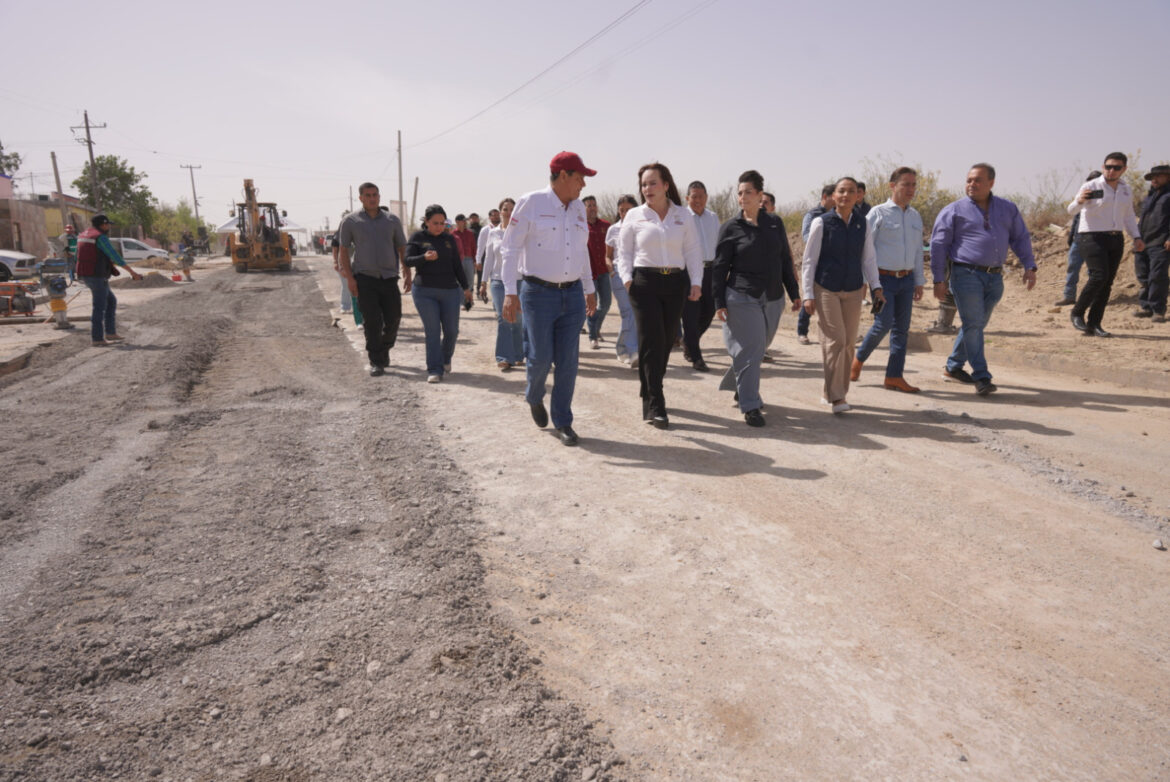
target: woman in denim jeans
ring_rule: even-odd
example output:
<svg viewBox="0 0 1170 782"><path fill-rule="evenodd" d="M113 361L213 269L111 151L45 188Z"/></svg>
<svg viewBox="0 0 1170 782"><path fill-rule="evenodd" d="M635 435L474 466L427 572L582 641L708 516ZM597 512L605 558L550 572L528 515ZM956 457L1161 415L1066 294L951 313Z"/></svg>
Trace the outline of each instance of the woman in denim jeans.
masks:
<svg viewBox="0 0 1170 782"><path fill-rule="evenodd" d="M610 270L612 294L619 310L621 322L619 334L616 343L616 353L618 360L634 369L638 368L638 339L634 313L625 287L621 280L616 267L614 255L616 249L622 221L629 209L638 205L636 198L629 194L620 196L617 203L618 215L607 231L606 240L606 260Z"/></svg>
<svg viewBox="0 0 1170 782"><path fill-rule="evenodd" d="M508 371L524 362L526 350L526 335L522 314L518 313L515 322L511 323L503 319L502 313L505 291L501 277L502 261L500 250L504 234L509 224L515 201L506 197L499 203L500 225L482 229L486 236L484 243L482 278L479 287L480 296L485 296L489 289L497 320L497 333L495 347L497 366L501 371Z"/></svg>
<svg viewBox="0 0 1170 782"><path fill-rule="evenodd" d="M426 348L427 382L437 384L450 369L458 332L461 302L471 300L472 293L455 237L446 232L446 213L440 205L431 205L425 211L424 228L413 234L407 244L404 264L417 269L411 291L415 306L423 323Z"/></svg>

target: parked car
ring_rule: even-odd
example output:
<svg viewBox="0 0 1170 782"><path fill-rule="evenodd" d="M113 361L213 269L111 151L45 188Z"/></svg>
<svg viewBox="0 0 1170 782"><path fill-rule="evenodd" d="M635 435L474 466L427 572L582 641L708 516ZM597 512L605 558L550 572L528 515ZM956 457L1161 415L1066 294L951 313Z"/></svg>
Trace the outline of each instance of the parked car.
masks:
<svg viewBox="0 0 1170 782"><path fill-rule="evenodd" d="M126 262L135 262L149 260L153 258L166 260L170 259L170 253L163 249L155 248L135 239L110 237L110 241Z"/></svg>
<svg viewBox="0 0 1170 782"><path fill-rule="evenodd" d="M35 256L27 253L11 250L0 250L0 264L4 265L8 279L25 279L34 277L36 273L37 260Z"/></svg>

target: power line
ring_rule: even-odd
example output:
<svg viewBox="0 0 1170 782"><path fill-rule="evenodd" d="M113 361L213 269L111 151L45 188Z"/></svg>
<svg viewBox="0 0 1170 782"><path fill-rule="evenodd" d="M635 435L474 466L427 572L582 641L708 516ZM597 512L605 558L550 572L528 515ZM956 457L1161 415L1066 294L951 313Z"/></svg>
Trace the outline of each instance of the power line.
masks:
<svg viewBox="0 0 1170 782"><path fill-rule="evenodd" d="M636 4L585 41L544 69L505 95L461 122L443 131L424 140L411 145L406 149L412 149L432 142L468 124L515 95L523 89L539 79L570 58L609 32L650 2L650 0L640 0Z"/></svg>
<svg viewBox="0 0 1170 782"><path fill-rule="evenodd" d="M602 61L590 69L536 98L516 111L516 114L521 114L531 109L537 105L561 93L585 79L609 66L613 62L673 29L708 7L714 4L720 0L706 0L681 16L650 34Z"/></svg>

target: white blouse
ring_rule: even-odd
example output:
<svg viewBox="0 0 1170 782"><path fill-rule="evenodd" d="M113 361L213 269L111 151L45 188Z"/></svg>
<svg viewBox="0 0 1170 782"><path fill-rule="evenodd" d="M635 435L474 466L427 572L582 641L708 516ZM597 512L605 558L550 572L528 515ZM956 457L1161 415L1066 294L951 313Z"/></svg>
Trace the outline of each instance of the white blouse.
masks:
<svg viewBox="0 0 1170 782"><path fill-rule="evenodd" d="M701 284L703 272L703 253L700 238L691 212L685 207L671 203L665 218L661 219L651 207L645 204L628 210L622 222L616 252L618 270L623 283L631 282L636 267L667 268L684 268L688 271L692 286Z"/></svg>

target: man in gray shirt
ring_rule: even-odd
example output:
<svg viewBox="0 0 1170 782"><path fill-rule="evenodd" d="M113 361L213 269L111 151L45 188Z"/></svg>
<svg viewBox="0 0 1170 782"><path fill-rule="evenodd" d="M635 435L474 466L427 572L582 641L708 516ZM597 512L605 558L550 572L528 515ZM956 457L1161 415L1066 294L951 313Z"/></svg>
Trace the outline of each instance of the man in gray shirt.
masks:
<svg viewBox="0 0 1170 782"><path fill-rule="evenodd" d="M340 272L346 280L350 293L356 296L363 318L363 326L371 376L382 376L389 363L389 350L394 346L401 318L401 294L398 284L406 243L402 225L398 217L380 209L380 191L373 183L365 182L358 188L363 209L350 214L342 222L338 232ZM408 269L402 274L406 292L410 290L410 273Z"/></svg>

